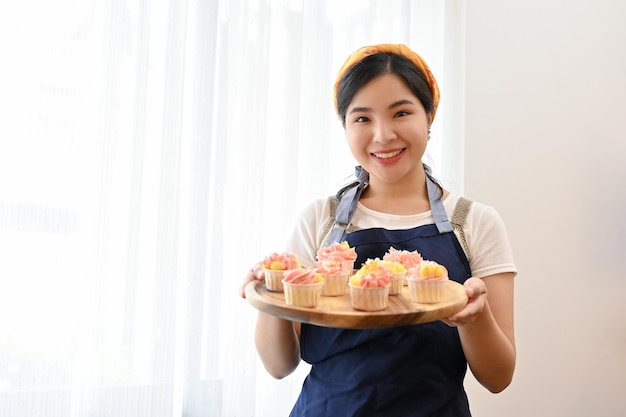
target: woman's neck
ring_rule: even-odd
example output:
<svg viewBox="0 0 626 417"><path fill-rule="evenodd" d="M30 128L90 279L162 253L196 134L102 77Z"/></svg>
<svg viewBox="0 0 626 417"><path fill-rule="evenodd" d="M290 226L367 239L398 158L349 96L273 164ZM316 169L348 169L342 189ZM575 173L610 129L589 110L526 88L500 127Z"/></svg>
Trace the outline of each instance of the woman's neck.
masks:
<svg viewBox="0 0 626 417"><path fill-rule="evenodd" d="M391 183L379 181L375 178L370 177L369 187L364 192L360 200L363 205L373 210L391 214L405 215L425 212L430 210L430 205L426 183L426 176L423 170L420 174L406 181Z"/></svg>

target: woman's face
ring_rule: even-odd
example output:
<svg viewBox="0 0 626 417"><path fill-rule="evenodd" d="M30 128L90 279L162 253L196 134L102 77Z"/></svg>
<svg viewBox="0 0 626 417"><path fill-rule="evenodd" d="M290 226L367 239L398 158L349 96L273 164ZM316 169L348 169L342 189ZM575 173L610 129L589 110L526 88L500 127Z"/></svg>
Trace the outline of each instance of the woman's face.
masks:
<svg viewBox="0 0 626 417"><path fill-rule="evenodd" d="M396 184L421 178L415 174L424 172L421 160L426 148L428 139L429 117L421 103L408 87L402 78L395 74L387 73L374 78L355 94L347 109L345 127L347 140L352 154L360 165L370 173L370 180L377 179L383 182Z"/></svg>

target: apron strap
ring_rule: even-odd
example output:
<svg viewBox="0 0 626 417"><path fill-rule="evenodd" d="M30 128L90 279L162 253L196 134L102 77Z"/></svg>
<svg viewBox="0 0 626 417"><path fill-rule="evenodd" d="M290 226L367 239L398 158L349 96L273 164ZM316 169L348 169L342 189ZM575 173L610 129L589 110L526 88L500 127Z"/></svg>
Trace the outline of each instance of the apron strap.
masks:
<svg viewBox="0 0 626 417"><path fill-rule="evenodd" d="M471 260L469 248L465 235L463 227L468 214L472 204L472 200L467 199L461 196L458 201L455 207L451 221L451 222L465 253L468 260Z"/></svg>
<svg viewBox="0 0 626 417"><path fill-rule="evenodd" d="M430 202L431 212L438 230L440 234L447 233L453 231L453 227L449 221L443 204L441 200L441 195L432 180L426 175L426 183Z"/></svg>
<svg viewBox="0 0 626 417"><path fill-rule="evenodd" d="M355 175L357 178L357 182L343 190L338 194L339 202L336 209L335 220L325 246L345 240L346 231L350 225L351 220L353 216L362 193L368 185L369 175L362 167L358 166L355 169ZM449 220L442 202L440 194L432 180L426 175L426 182L431 210L437 228L440 234L447 233L453 231L453 227Z"/></svg>
<svg viewBox="0 0 626 417"><path fill-rule="evenodd" d="M369 174L360 165L355 168L355 175L358 181L350 188L342 190L344 195L339 195L339 203L336 209L335 221L329 237L327 241L327 245L337 242L343 241L348 227L356 209L357 204L364 189L368 186Z"/></svg>

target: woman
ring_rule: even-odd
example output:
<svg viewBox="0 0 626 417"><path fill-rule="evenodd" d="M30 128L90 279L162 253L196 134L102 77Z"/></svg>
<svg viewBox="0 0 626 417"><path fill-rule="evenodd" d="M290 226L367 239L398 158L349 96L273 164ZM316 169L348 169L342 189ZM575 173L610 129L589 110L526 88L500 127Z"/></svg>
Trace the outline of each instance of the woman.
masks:
<svg viewBox="0 0 626 417"><path fill-rule="evenodd" d="M511 383L516 359L513 316L513 285L516 269L504 225L494 209L476 202L472 203L444 189L435 181L422 160L439 100L439 88L425 61L405 45L384 44L360 48L348 58L340 70L335 87L336 110L344 127L349 148L359 165L356 172L358 181L335 196L315 202L304 212L287 247L304 265L313 266L317 250L329 242L346 240L358 253L357 266L369 258L382 258L389 246L399 249L416 250L425 258L445 265L452 279L464 285L469 301L462 310L442 322L369 330L339 329L296 323L259 312L256 331L257 350L268 372L276 378L285 377L297 367L301 358L312 365L291 416L471 416L463 385L467 364L478 381L492 392L500 392ZM258 264L244 280L244 284L264 276Z"/></svg>

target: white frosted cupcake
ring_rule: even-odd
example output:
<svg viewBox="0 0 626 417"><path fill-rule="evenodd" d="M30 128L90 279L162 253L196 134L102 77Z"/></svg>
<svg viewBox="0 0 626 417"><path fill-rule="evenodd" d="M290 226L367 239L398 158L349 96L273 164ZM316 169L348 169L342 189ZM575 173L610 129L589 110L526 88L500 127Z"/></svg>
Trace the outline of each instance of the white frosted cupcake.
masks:
<svg viewBox="0 0 626 417"><path fill-rule="evenodd" d="M446 283L449 279L447 270L444 266L432 261L423 261L419 266L409 269L407 276L407 280L412 299L417 302L428 304L441 302L444 297Z"/></svg>
<svg viewBox="0 0 626 417"><path fill-rule="evenodd" d="M353 261L349 262L325 261L316 261L316 272L322 276L324 280L324 285L321 296L339 296L348 292L348 279L352 272L352 267Z"/></svg>
<svg viewBox="0 0 626 417"><path fill-rule="evenodd" d="M391 286L392 274L388 267L379 262L373 262L369 259L354 276L350 277L349 282L351 305L354 309L365 311L377 311L385 309L388 303L389 291Z"/></svg>
<svg viewBox="0 0 626 417"><path fill-rule="evenodd" d="M286 271L282 281L285 297L286 304L302 307L316 307L324 285L324 279L312 269L308 268L302 268Z"/></svg>
<svg viewBox="0 0 626 417"><path fill-rule="evenodd" d="M287 252L279 253L274 252L262 260L262 265L264 269L265 283L267 290L275 292L284 292L282 281L285 272L289 270L301 268L300 263L293 254Z"/></svg>

